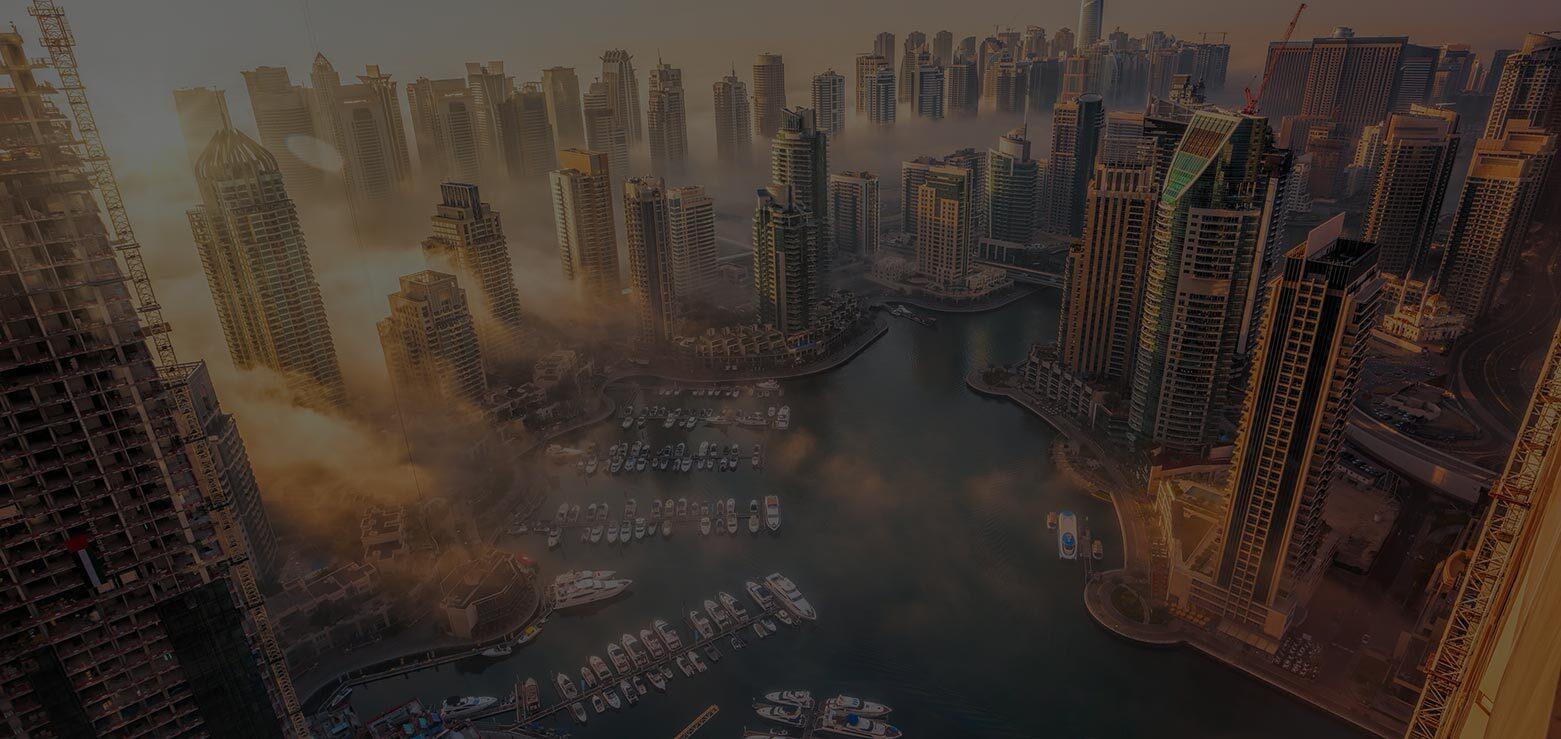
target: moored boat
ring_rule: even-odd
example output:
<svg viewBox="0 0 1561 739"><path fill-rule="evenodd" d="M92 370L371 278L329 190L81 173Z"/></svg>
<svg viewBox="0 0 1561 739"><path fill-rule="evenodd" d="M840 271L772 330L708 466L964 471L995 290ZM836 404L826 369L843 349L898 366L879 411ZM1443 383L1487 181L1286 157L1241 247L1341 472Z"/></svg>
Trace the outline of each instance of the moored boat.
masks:
<svg viewBox="0 0 1561 739"><path fill-rule="evenodd" d="M479 713L497 703L497 699L490 696L450 696L445 699L441 705L439 711L440 717L447 720L467 717Z"/></svg>
<svg viewBox="0 0 1561 739"><path fill-rule="evenodd" d="M1058 534L1059 556L1064 559L1072 560L1076 558L1077 550L1076 516L1070 511L1062 511L1059 517Z"/></svg>
<svg viewBox="0 0 1561 739"><path fill-rule="evenodd" d="M793 615L806 620L814 620L818 617L813 607L800 592L792 581L779 573L773 573L765 578L765 582L778 597L782 606Z"/></svg>
<svg viewBox="0 0 1561 739"><path fill-rule="evenodd" d="M810 691L804 690L785 690L776 691L765 694L765 699L773 703L798 707L804 709L811 709L815 703Z"/></svg>
<svg viewBox="0 0 1561 739"><path fill-rule="evenodd" d="M853 696L839 695L826 700L826 706L832 709L843 711L865 717L880 717L892 712L889 707L881 703L865 700Z"/></svg>
<svg viewBox="0 0 1561 739"><path fill-rule="evenodd" d="M778 495L770 494L764 498L766 524L769 530L773 532L778 531L781 523L780 507Z"/></svg>

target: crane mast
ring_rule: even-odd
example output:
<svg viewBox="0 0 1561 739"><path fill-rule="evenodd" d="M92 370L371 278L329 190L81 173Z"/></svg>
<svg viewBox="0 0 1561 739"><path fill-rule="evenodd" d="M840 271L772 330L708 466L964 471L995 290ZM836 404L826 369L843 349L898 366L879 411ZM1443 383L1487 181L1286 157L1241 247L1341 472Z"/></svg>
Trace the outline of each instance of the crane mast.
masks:
<svg viewBox="0 0 1561 739"><path fill-rule="evenodd" d="M1243 92L1245 103L1242 109L1242 113L1252 115L1258 112L1260 101L1269 83L1274 71L1276 58L1273 54L1269 54L1265 64L1264 72L1259 85L1258 91L1254 94L1250 87L1244 88ZM1303 2L1297 8L1279 44L1283 45L1288 44L1293 34L1302 12L1307 8L1307 4Z"/></svg>

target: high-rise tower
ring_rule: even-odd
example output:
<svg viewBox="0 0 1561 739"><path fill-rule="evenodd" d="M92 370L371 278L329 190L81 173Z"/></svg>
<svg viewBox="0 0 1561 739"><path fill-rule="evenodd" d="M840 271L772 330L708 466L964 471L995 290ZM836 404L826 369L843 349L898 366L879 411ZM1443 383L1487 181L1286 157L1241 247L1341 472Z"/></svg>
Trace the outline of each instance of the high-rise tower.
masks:
<svg viewBox="0 0 1561 739"><path fill-rule="evenodd" d="M837 73L831 68L812 77L811 92L812 104L817 116L818 128L826 134L832 136L838 135L845 128L844 77Z"/></svg>
<svg viewBox="0 0 1561 739"><path fill-rule="evenodd" d="M1081 0L1080 8L1078 44L1082 48L1088 49L1101 41L1104 30L1103 17L1105 0Z"/></svg>
<svg viewBox="0 0 1561 739"><path fill-rule="evenodd" d="M926 172L925 179L916 189L913 205L917 212L916 271L941 288L961 289L965 286L971 264L975 256L977 219L974 214L976 201L973 178L966 168L950 165L935 165Z"/></svg>
<svg viewBox="0 0 1561 739"><path fill-rule="evenodd" d="M1414 106L1408 114L1392 114L1385 127L1381 157L1374 162L1376 172L1374 189L1361 238L1378 246L1380 268L1383 274L1401 278L1413 272L1430 243L1438 222L1448 182L1459 147L1458 114L1452 111Z"/></svg>
<svg viewBox="0 0 1561 739"><path fill-rule="evenodd" d="M676 305L680 311L691 304L707 300L716 280L717 256L714 201L700 186L682 186L667 191L667 217L669 228L672 291Z"/></svg>
<svg viewBox="0 0 1561 739"><path fill-rule="evenodd" d="M588 146L593 151L601 152L607 155L615 176L626 176L629 168L628 136L615 110L612 100L612 90L606 83L599 80L591 83L584 98L584 121Z"/></svg>
<svg viewBox="0 0 1561 739"><path fill-rule="evenodd" d="M419 78L407 86L408 103L412 114L412 125L420 162L425 176L473 182L480 177L476 124L466 80L457 78L435 80Z"/></svg>
<svg viewBox="0 0 1561 739"><path fill-rule="evenodd" d="M676 299L674 293L671 236L665 186L659 178L629 178L623 184L626 239L629 267L629 291L637 322L637 337L643 346L663 345L672 335Z"/></svg>
<svg viewBox="0 0 1561 739"><path fill-rule="evenodd" d="M659 174L682 175L688 155L688 142L685 99L681 70L663 63L652 70L649 84L648 129L652 170Z"/></svg>
<svg viewBox="0 0 1561 739"><path fill-rule="evenodd" d="M399 404L420 410L447 413L453 405L467 404L468 409L480 408L487 395L482 353L464 290L459 287L455 276L431 269L400 277L400 290L389 296L390 315L378 322L378 331L391 383Z"/></svg>
<svg viewBox="0 0 1561 739"><path fill-rule="evenodd" d="M880 239L880 206L879 179L875 174L864 171L848 171L831 174L829 180L829 208L832 224L832 245L835 250L861 258L869 258L878 252Z"/></svg>
<svg viewBox="0 0 1561 739"><path fill-rule="evenodd" d="M983 220L985 235L991 238L1021 244L1029 244L1036 227L1037 188L1039 184L1038 164L1031 156L1026 127L1021 125L1000 137L997 146L987 152L984 205L987 214Z"/></svg>
<svg viewBox="0 0 1561 739"><path fill-rule="evenodd" d="M807 211L813 222L814 236L819 248L817 267L820 282L827 286L830 264L829 258L828 163L828 139L816 124L815 111L804 108L783 109L781 124L771 143L771 181L776 188L789 188L795 191L795 205Z"/></svg>
<svg viewBox="0 0 1561 739"><path fill-rule="evenodd" d="M762 53L757 56L752 69L753 77L753 119L754 131L757 136L765 138L773 137L781 124L782 112L787 106L784 63L780 54Z"/></svg>
<svg viewBox="0 0 1561 739"><path fill-rule="evenodd" d="M601 59L603 65L601 81L607 86L607 98L612 109L616 125L625 132L629 145L636 145L645 138L641 113L638 82L631 56L622 49L605 51Z"/></svg>
<svg viewBox="0 0 1561 739"><path fill-rule="evenodd" d="M722 78L713 84L716 147L718 161L730 164L746 164L751 157L752 141L751 113L745 84L735 74L735 69L732 74Z"/></svg>
<svg viewBox="0 0 1561 739"><path fill-rule="evenodd" d="M440 185L441 200L430 220L431 234L422 244L426 260L437 270L457 275L471 289L465 295L472 305L472 313L479 318L477 334L485 355L490 362L511 357L521 338L523 319L508 248L499 213L482 200L477 185L465 183L446 182Z"/></svg>
<svg viewBox="0 0 1561 739"><path fill-rule="evenodd" d="M310 92L306 87L292 84L285 68L264 66L242 72L262 145L275 157L289 191L302 199L311 200L324 192L325 173L324 160L320 152L323 142L318 139Z"/></svg>
<svg viewBox="0 0 1561 739"><path fill-rule="evenodd" d="M557 149L582 147L586 145L585 132L581 104L580 84L575 69L571 67L550 67L544 69L542 81L550 124L554 132Z"/></svg>
<svg viewBox="0 0 1561 739"><path fill-rule="evenodd" d="M175 90L173 96L181 133L184 139L187 157L192 171L199 156L217 132L231 126L224 90L196 87Z"/></svg>
<svg viewBox="0 0 1561 739"><path fill-rule="evenodd" d="M819 249L813 218L796 200L797 188L782 187L778 193L772 188L758 191L753 228L753 265L758 320L788 335L800 333L813 327L818 304L821 299L819 280Z"/></svg>
<svg viewBox="0 0 1561 739"><path fill-rule="evenodd" d="M589 302L605 302L617 299L621 292L614 219L610 168L606 153L589 150L568 149L560 153L560 170L551 173L551 191L561 264L565 277L573 282L582 297Z"/></svg>
<svg viewBox="0 0 1561 739"><path fill-rule="evenodd" d="M1054 109L1053 135L1044 188L1049 209L1043 220L1045 227L1053 233L1077 236L1082 232L1086 187L1094 168L1101 131L1106 121L1101 96L1090 93L1056 105Z"/></svg>

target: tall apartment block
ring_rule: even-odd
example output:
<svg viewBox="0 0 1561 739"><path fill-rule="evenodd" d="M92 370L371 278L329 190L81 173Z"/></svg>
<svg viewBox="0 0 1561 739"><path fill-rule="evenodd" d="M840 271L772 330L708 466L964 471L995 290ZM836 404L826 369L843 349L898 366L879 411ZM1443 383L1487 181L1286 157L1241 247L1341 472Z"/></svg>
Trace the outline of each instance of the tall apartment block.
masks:
<svg viewBox="0 0 1561 739"><path fill-rule="evenodd" d="M978 221L974 215L976 201L973 178L966 168L950 165L935 165L926 172L925 179L916 189L913 205L917 213L916 263L918 272L942 289L964 289L976 251Z"/></svg>
<svg viewBox="0 0 1561 739"><path fill-rule="evenodd" d="M376 65L368 65L356 84L343 85L335 71L323 55L317 55L314 73L317 128L328 135L327 140L334 141L342 160L342 169L349 198L362 215L370 215L394 204L410 185L412 176L410 155L404 128L396 83Z"/></svg>
<svg viewBox="0 0 1561 739"><path fill-rule="evenodd" d="M618 299L622 287L619 273L610 168L606 154L591 150L567 149L559 155L561 169L550 174L551 191L561 264L565 277L575 285L581 297L590 302L601 303Z"/></svg>
<svg viewBox="0 0 1561 739"><path fill-rule="evenodd" d="M1459 147L1458 116L1454 111L1414 106L1409 113L1393 113L1385 125L1380 157L1376 161L1375 185L1361 238L1378 246L1380 270L1386 275L1403 278L1412 273L1429 247L1440 217L1441 206Z"/></svg>
<svg viewBox="0 0 1561 739"><path fill-rule="evenodd" d="M196 164L196 180L203 202L187 214L231 358L239 369L262 367L279 373L294 401L316 408L340 406L346 402L346 394L321 296L297 213L274 157L261 145L230 127L216 134Z"/></svg>
<svg viewBox="0 0 1561 739"><path fill-rule="evenodd" d="M896 52L895 35L890 32L880 32L874 37L873 50L873 54L883 58L888 65L893 69L895 65L895 56Z"/></svg>
<svg viewBox="0 0 1561 739"><path fill-rule="evenodd" d="M543 69L542 83L550 124L554 132L556 145L559 150L586 146L585 131L581 106L580 82L573 67L550 67Z"/></svg>
<svg viewBox="0 0 1561 739"><path fill-rule="evenodd" d="M930 54L924 50L915 55L917 61L913 83L913 110L918 117L930 120L941 120L945 115L945 76L943 67L931 58Z"/></svg>
<svg viewBox="0 0 1561 739"><path fill-rule="evenodd" d="M752 142L751 113L745 84L733 72L714 83L713 88L717 158L720 162L731 164L746 164L751 156Z"/></svg>
<svg viewBox="0 0 1561 739"><path fill-rule="evenodd" d="M952 31L942 30L934 34L930 49L933 58L941 65L945 66L954 62L954 44Z"/></svg>
<svg viewBox="0 0 1561 739"><path fill-rule="evenodd" d="M1378 311L1376 292L1380 282L1373 244L1339 238L1343 216L1313 230L1308 239L1285 254L1264 321L1235 448L1218 559L1211 571L1190 572L1185 581L1173 574L1172 596L1220 617L1220 630L1273 653L1328 565L1323 553L1324 506L1337 463L1370 332Z"/></svg>
<svg viewBox="0 0 1561 739"><path fill-rule="evenodd" d="M691 304L707 300L716 279L717 255L714 200L699 186L685 186L668 189L666 198L671 260L671 280L673 296L680 311Z"/></svg>
<svg viewBox="0 0 1561 739"><path fill-rule="evenodd" d="M897 112L897 104L895 96L895 81L893 69L884 64L877 67L870 73L866 95L866 111L868 120L872 125L880 127L890 127L895 123Z"/></svg>
<svg viewBox="0 0 1561 739"><path fill-rule="evenodd" d="M1021 125L1000 137L997 146L987 151L984 206L986 210L984 222L984 236L1017 244L1029 244L1036 228L1037 189L1039 185L1039 165L1031 156L1026 126Z"/></svg>
<svg viewBox="0 0 1561 739"><path fill-rule="evenodd" d="M815 112L804 107L782 110L782 123L771 141L771 181L775 188L789 188L795 191L795 204L806 211L813 222L813 238L818 242L819 252L817 263L818 279L824 286L818 294L820 300L826 292L829 277L830 217L828 206L828 139L816 124Z"/></svg>
<svg viewBox="0 0 1561 739"><path fill-rule="evenodd" d="M285 68L264 66L242 72L259 135L260 142L277 160L279 169L290 192L306 202L323 194L326 178L315 122L311 92L306 87L292 83Z"/></svg>
<svg viewBox="0 0 1561 739"><path fill-rule="evenodd" d="M829 180L829 210L831 217L833 248L840 252L867 259L877 253L880 241L880 189L877 175L864 171L846 171L831 174Z"/></svg>
<svg viewBox="0 0 1561 739"><path fill-rule="evenodd" d="M1080 7L1078 44L1083 48L1090 48L1102 40L1105 30L1103 20L1105 0L1081 0Z"/></svg>
<svg viewBox="0 0 1561 739"><path fill-rule="evenodd" d="M648 130L652 170L658 174L681 175L685 168L688 155L688 142L685 99L681 70L663 63L652 69L649 83Z"/></svg>
<svg viewBox="0 0 1561 739"><path fill-rule="evenodd" d="M782 113L787 107L784 64L780 54L762 53L757 56L752 68L753 80L753 122L755 135L764 138L772 138L782 124Z"/></svg>
<svg viewBox="0 0 1561 739"><path fill-rule="evenodd" d="M144 336L159 327L142 325L86 174L83 146L51 97L59 87L38 82L18 32L0 33L0 70L9 80L0 97L0 291L6 340L0 347L6 382L0 406L6 428L0 487L0 550L8 571L6 595L0 603L0 696L7 734L23 736L126 736L215 735L239 725L254 737L282 737L282 722L267 693L277 678L255 655L208 518L196 513L204 502L180 433L169 376L161 376Z"/></svg>
<svg viewBox="0 0 1561 739"><path fill-rule="evenodd" d="M1494 92L1484 134L1486 139L1500 139L1513 124L1527 125L1549 134L1561 137L1561 31L1526 34L1522 48L1505 58ZM1554 222L1561 213L1561 166L1551 166L1537 197L1535 218L1544 222Z"/></svg>
<svg viewBox="0 0 1561 739"><path fill-rule="evenodd" d="M583 106L587 142L590 150L606 153L615 176L625 176L629 169L629 147L627 131L623 127L619 116L612 101L612 90L605 82L598 80L591 83L585 96ZM560 161L562 166L562 152L560 152Z"/></svg>
<svg viewBox="0 0 1561 739"><path fill-rule="evenodd" d="M914 102L915 92L914 79L916 75L916 69L919 65L918 54L925 50L926 38L925 34L919 31L911 31L903 41L902 52L898 67L900 80L897 93L898 102L910 105Z"/></svg>
<svg viewBox="0 0 1561 739"><path fill-rule="evenodd" d="M800 333L813 327L817 304L821 299L819 280L819 246L814 222L809 212L797 201L797 188L784 187L776 189L760 189L757 198L753 228L753 270L756 293L756 309L758 321L789 335Z"/></svg>
<svg viewBox="0 0 1561 739"><path fill-rule="evenodd" d="M961 58L944 67L945 89L945 110L947 115L967 117L978 114L980 103L980 74L974 62L966 58Z"/></svg>
<svg viewBox="0 0 1561 739"><path fill-rule="evenodd" d="M181 133L184 140L187 157L192 171L199 156L218 131L231 126L225 94L222 90L203 87L196 87L175 90L173 96Z"/></svg>
<svg viewBox="0 0 1561 739"><path fill-rule="evenodd" d="M1225 423L1235 413L1263 302L1264 263L1275 234L1287 164L1273 165L1272 137L1266 118L1203 109L1194 114L1178 144L1158 201L1145 283L1138 352L1135 361L1128 421L1135 438L1177 454L1202 454L1210 444L1229 439Z"/></svg>
<svg viewBox="0 0 1561 739"><path fill-rule="evenodd" d="M477 182L480 176L480 155L477 139L477 127L466 79L458 78L432 80L425 77L414 81L407 86L407 94L419 162L425 174L443 180Z"/></svg>
<svg viewBox="0 0 1561 739"><path fill-rule="evenodd" d="M448 412L452 407L467 403L470 408L480 408L488 393L482 351L464 290L458 286L456 275L430 270L400 277L400 290L388 296L390 312L377 326L391 384L399 404L423 411Z"/></svg>
<svg viewBox="0 0 1561 739"><path fill-rule="evenodd" d="M812 106L816 113L818 128L827 135L834 136L843 131L845 123L844 78L831 68L812 77L811 88Z"/></svg>
<svg viewBox="0 0 1561 739"><path fill-rule="evenodd" d="M1046 172L1044 190L1049 209L1043 218L1044 227L1053 233L1077 236L1082 232L1085 192L1089 177L1093 173L1101 131L1105 123L1105 114L1101 96L1091 93L1055 105L1051 150Z"/></svg>
<svg viewBox="0 0 1561 739"><path fill-rule="evenodd" d="M1087 193L1082 240L1069 256L1059 336L1060 360L1075 377L1105 384L1125 383L1130 378L1136 353L1144 287L1157 194L1152 166L1103 162L1097 165Z"/></svg>
<svg viewBox="0 0 1561 739"><path fill-rule="evenodd" d="M520 342L523 329L523 318L506 239L499 212L482 200L477 185L447 182L440 185L441 200L430 220L430 236L422 242L423 252L429 264L437 270L457 275L468 288L467 297L474 306L472 312L479 317L477 334L485 356L490 362L510 358Z"/></svg>
<svg viewBox="0 0 1561 739"><path fill-rule="evenodd" d="M503 172L502 135L502 119L501 106L515 86L513 77L505 73L503 62L495 60L484 64L477 62L466 62L466 81L476 135L476 142L480 167L483 174Z"/></svg>
<svg viewBox="0 0 1561 739"><path fill-rule="evenodd" d="M1483 317L1492 306L1501 280L1515 262L1522 239L1527 230L1547 168L1552 167L1557 148L1557 136L1510 120L1502 138L1477 141L1454 216L1439 277L1440 292L1450 306L1472 320Z"/></svg>
<svg viewBox="0 0 1561 739"><path fill-rule="evenodd" d="M627 179L623 184L626 242L629 266L629 289L637 326L637 338L644 347L663 345L671 338L674 326L676 299L674 293L670 223L664 182L657 177Z"/></svg>
<svg viewBox="0 0 1561 739"><path fill-rule="evenodd" d="M547 112L545 94L540 84L532 82L512 91L500 106L501 147L505 168L511 180L520 183L538 182L557 167L555 140Z"/></svg>
<svg viewBox="0 0 1561 739"><path fill-rule="evenodd" d="M854 62L855 80L855 91L856 113L864 114L868 111L867 103L869 92L872 82L876 80L878 68L889 64L885 57L871 53L856 54Z"/></svg>
<svg viewBox="0 0 1561 739"><path fill-rule="evenodd" d="M611 107L616 126L625 132L629 145L635 145L644 140L645 134L641 112L638 81L630 54L621 49L607 50L601 58L602 64L601 81L606 85L608 102Z"/></svg>

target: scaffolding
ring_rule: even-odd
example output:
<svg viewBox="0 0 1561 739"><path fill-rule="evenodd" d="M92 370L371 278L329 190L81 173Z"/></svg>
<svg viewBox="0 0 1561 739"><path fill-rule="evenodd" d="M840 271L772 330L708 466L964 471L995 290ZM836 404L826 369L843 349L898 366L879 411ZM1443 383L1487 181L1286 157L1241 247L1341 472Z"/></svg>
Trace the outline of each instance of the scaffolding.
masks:
<svg viewBox="0 0 1561 739"><path fill-rule="evenodd" d="M236 586L233 596L245 616L272 680L268 681L293 736L306 737L310 735L285 659L270 620L248 553L248 548L219 475L210 441L206 438L185 381L190 365L179 365L172 343L168 323L164 320L105 147L77 67L74 38L63 10L52 0L32 0L27 12L38 21L40 40L50 57L34 64L55 70L70 108L83 152L79 165L102 199L112 232L114 248L130 282L143 336L153 349L161 377L175 401L178 418L185 431L181 442L200 484L203 505L213 523L222 557L221 563Z"/></svg>
<svg viewBox="0 0 1561 739"><path fill-rule="evenodd" d="M1518 567L1532 552L1530 512L1548 496L1561 493L1542 486L1548 455L1555 452L1561 427L1561 325L1557 327L1529 405L1503 474L1494 487L1464 578L1450 611L1445 631L1427 667L1425 681L1406 735L1411 739L1439 739L1457 734L1471 706L1479 701L1479 674L1490 658L1496 642L1491 630L1510 603Z"/></svg>

